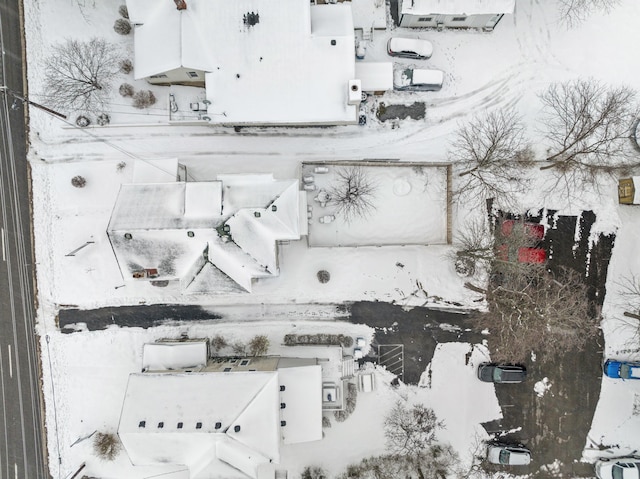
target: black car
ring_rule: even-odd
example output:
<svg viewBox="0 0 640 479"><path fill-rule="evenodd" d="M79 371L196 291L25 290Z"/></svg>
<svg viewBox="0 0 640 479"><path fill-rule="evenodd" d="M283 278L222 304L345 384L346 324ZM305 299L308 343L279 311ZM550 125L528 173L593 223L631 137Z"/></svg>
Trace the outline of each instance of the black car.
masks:
<svg viewBox="0 0 640 479"><path fill-rule="evenodd" d="M481 363L478 367L477 375L480 380L485 382L502 383L518 383L523 382L526 378L526 367L519 365L502 365L487 363Z"/></svg>

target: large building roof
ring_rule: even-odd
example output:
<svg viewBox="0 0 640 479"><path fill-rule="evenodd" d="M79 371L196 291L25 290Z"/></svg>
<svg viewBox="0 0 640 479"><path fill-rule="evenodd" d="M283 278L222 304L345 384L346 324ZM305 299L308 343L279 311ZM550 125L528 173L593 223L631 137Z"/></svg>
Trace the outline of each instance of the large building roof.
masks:
<svg viewBox="0 0 640 479"><path fill-rule="evenodd" d="M351 4L315 5L299 0L187 0L187 9L178 11L172 0L127 0L131 19L135 25L135 78L144 78L182 67L206 72L207 99L211 102L211 122L242 124L352 123L356 121L357 106L348 104L348 81L355 79L354 38Z"/></svg>
<svg viewBox="0 0 640 479"><path fill-rule="evenodd" d="M130 374L119 424L118 433L134 465L185 464L193 473L205 467L223 471L230 466L256 479L262 466L279 460L281 442L294 443L322 439L321 369L318 365L289 368L282 371L259 372L154 373Z"/></svg>

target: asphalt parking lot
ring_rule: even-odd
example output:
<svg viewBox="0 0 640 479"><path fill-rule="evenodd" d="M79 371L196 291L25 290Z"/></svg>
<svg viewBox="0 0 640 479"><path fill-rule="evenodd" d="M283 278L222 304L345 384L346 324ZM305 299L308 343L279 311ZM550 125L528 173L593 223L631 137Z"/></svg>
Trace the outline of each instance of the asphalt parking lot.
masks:
<svg viewBox="0 0 640 479"><path fill-rule="evenodd" d="M503 441L523 444L532 450L532 464L514 471L506 468L504 472L530 474L535 477L593 477L593 466L580 461L599 396L602 376L601 367L604 342L600 335L582 352L568 351L563 357L551 363L542 363L531 358L527 361L528 377L526 383L496 385L496 394L503 412L503 420L483 425L488 433ZM400 307L385 303L354 303L351 309L351 321L365 323L377 329L376 340L379 345L404 345L404 383L416 384L432 357L437 343L455 341L478 343L485 338L474 331L474 314L416 308L406 312ZM540 221L545 215L551 228L547 230L542 245L548 252L548 266L553 271L565 267L580 272L589 286L589 294L595 306L603 303L607 270L615 237L601 236L595 245L589 244L590 232L596 216L591 212L583 212L579 217L557 216L555 211L547 210L527 220ZM536 385L543 394L536 394Z"/></svg>

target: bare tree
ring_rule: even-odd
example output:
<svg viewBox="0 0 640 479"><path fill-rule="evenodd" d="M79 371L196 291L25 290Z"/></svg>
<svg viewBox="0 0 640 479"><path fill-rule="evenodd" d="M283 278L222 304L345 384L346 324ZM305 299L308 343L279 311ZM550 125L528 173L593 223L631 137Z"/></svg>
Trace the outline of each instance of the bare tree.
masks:
<svg viewBox="0 0 640 479"><path fill-rule="evenodd" d="M482 116L476 116L469 122L460 126L454 137L448 157L453 162L458 182L456 193L462 196L485 200L489 198L495 198L509 204L513 202L513 195L526 189L527 181L522 169L532 165L533 153L524 135L524 128L519 117L514 110L496 110Z"/></svg>
<svg viewBox="0 0 640 479"><path fill-rule="evenodd" d="M81 41L69 39L52 47L52 54L46 61L44 67L46 74L45 78L46 98L51 108L85 111L97 109L104 109L111 89L111 82L119 72L119 59L114 47L103 39L93 38L88 41Z"/></svg>
<svg viewBox="0 0 640 479"><path fill-rule="evenodd" d="M93 445L96 455L103 460L112 461L116 458L121 449L121 444L116 434L99 432L94 435Z"/></svg>
<svg viewBox="0 0 640 479"><path fill-rule="evenodd" d="M336 207L336 213L342 215L346 222L350 222L357 218L366 218L375 207L374 199L377 188L375 184L367 174L364 169L358 166L341 168L336 170L336 177L335 184L328 190L329 198L328 203Z"/></svg>
<svg viewBox="0 0 640 479"><path fill-rule="evenodd" d="M601 174L628 174L633 166L638 166L640 162L633 151L630 140L630 129L639 112L636 102L636 92L627 86L616 87L606 86L594 80L577 80L553 84L540 96L543 107L543 120L545 127L545 134L549 144L546 161L550 162L540 169L553 169L558 179L553 187L563 185L569 189L590 186L595 187Z"/></svg>
<svg viewBox="0 0 640 479"><path fill-rule="evenodd" d="M436 430L444 428L444 422L438 421L433 410L421 404L416 404L409 408L403 401L398 401L385 419L384 424L385 435L390 452L397 454L418 457L431 444L435 441Z"/></svg>
<svg viewBox="0 0 640 479"><path fill-rule="evenodd" d="M590 340L598 335L599 321L599 312L588 299L587 288L582 278L575 271L565 270L558 274L554 274L546 270L543 264L523 264L502 262L497 264L503 267L499 281L491 281L486 290L472 287L476 291L485 292L489 307L488 312L478 315L478 329L488 329L495 342L491 356L498 361L523 361L532 351L544 360L551 361L567 350L582 350Z"/></svg>
<svg viewBox="0 0 640 479"><path fill-rule="evenodd" d="M494 239L487 220L484 215L479 218L469 221L464 224L457 235L455 242L457 247L452 257L457 272L462 275L467 276L473 275L478 268L490 269L491 264L495 256Z"/></svg>
<svg viewBox="0 0 640 479"><path fill-rule="evenodd" d="M617 318L621 328L627 332L623 335L628 338L627 345L632 348L636 349L640 347L640 277L634 274L632 274L622 278L617 284L620 289L619 294L621 301L620 305L624 310L622 318Z"/></svg>
<svg viewBox="0 0 640 479"><path fill-rule="evenodd" d="M607 13L620 3L620 0L558 0L559 13L561 22L570 28L576 26L584 21L588 17L595 12Z"/></svg>
<svg viewBox="0 0 640 479"><path fill-rule="evenodd" d="M270 342L266 335L257 335L252 338L249 343L249 350L251 356L261 356L265 355L268 351L269 346Z"/></svg>

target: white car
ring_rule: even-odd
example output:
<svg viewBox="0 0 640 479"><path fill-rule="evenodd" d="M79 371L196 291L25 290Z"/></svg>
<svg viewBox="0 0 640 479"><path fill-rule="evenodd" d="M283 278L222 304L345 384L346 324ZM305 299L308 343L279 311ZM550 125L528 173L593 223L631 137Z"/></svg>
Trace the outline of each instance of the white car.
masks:
<svg viewBox="0 0 640 479"><path fill-rule="evenodd" d="M402 91L436 91L441 89L444 79L444 73L439 70L408 68L409 69L398 70L394 71L394 89Z"/></svg>
<svg viewBox="0 0 640 479"><path fill-rule="evenodd" d="M604 458L598 459L595 464L595 468L596 476L600 479L640 479L640 456L631 456L633 457L611 458L613 459Z"/></svg>
<svg viewBox="0 0 640 479"><path fill-rule="evenodd" d="M430 41L412 38L406 38L394 37L389 39L387 46L387 51L390 56L392 56L415 59L426 59L430 58L433 52L433 47Z"/></svg>
<svg viewBox="0 0 640 479"><path fill-rule="evenodd" d="M507 465L526 465L530 464L531 458L530 451L523 447L495 443L487 445L487 461L492 464Z"/></svg>

